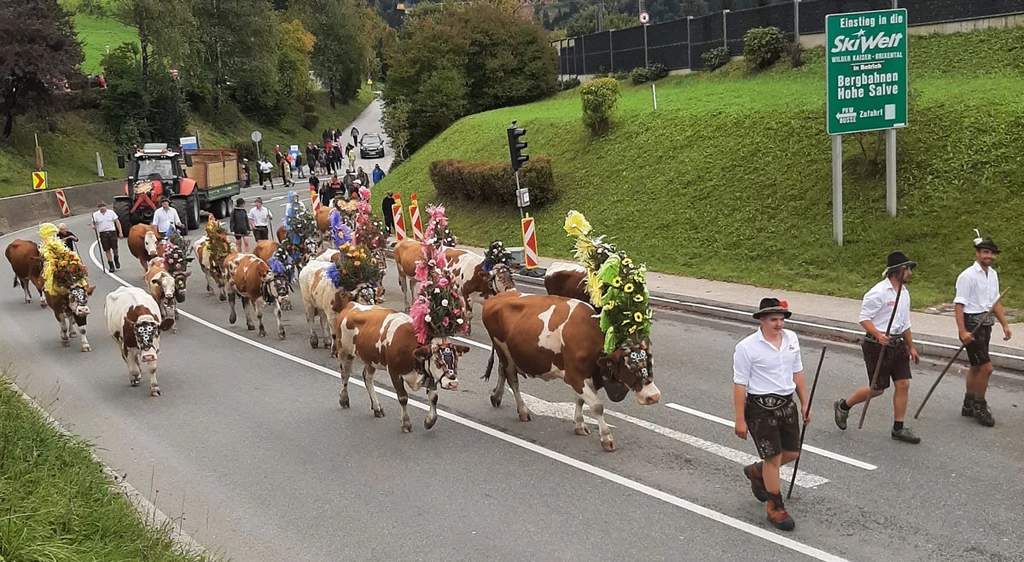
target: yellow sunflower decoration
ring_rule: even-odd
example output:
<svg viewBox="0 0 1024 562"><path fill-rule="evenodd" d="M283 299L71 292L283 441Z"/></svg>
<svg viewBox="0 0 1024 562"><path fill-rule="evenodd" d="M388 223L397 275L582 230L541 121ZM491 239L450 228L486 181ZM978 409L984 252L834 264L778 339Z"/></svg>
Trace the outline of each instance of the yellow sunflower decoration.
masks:
<svg viewBox="0 0 1024 562"><path fill-rule="evenodd" d="M59 229L51 223L44 223L38 228L42 243L40 250L43 258L43 264L42 277L44 281L44 291L52 295L67 290L76 285L84 287L88 286L87 270L78 255L71 251L67 247L58 237Z"/></svg>

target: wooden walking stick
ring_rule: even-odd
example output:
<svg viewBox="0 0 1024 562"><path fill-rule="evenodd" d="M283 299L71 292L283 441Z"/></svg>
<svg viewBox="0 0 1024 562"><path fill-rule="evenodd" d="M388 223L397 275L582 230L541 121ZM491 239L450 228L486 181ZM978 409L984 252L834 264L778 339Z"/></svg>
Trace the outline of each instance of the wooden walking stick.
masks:
<svg viewBox="0 0 1024 562"><path fill-rule="evenodd" d="M862 429L868 407L872 397L872 393L877 383L882 363L886 352L885 345L883 345L879 353L874 372L869 388L869 392L862 411L858 426L858 429ZM884 335L888 338L897 311L903 287L902 281L899 286L891 315Z"/></svg>
<svg viewBox="0 0 1024 562"><path fill-rule="evenodd" d="M967 343L962 342L960 346L952 358L948 362L945 367L931 387L913 417L917 419L923 408L943 377L961 353L966 347ZM992 313L996 305L1009 289L1007 287L997 298L992 305L979 322L972 330L969 334L973 337L976 332L983 324Z"/></svg>
<svg viewBox="0 0 1024 562"><path fill-rule="evenodd" d="M793 472L791 482L787 494L787 499L790 499L797 475L805 435L808 424L804 422L800 437L799 455L794 464ZM815 374L808 400L807 407L809 413L810 411L815 391L826 350L826 346L823 346Z"/></svg>

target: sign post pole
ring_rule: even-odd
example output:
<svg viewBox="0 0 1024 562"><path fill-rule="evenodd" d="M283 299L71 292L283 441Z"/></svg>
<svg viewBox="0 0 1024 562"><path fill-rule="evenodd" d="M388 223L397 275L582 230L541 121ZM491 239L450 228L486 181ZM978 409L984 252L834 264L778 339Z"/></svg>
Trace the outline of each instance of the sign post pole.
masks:
<svg viewBox="0 0 1024 562"><path fill-rule="evenodd" d="M896 128L886 129L886 198L887 210L890 216L895 217L897 214L896 171Z"/></svg>
<svg viewBox="0 0 1024 562"><path fill-rule="evenodd" d="M840 247L843 243L843 220L842 197L842 135L832 135L832 180L833 229L834 239Z"/></svg>

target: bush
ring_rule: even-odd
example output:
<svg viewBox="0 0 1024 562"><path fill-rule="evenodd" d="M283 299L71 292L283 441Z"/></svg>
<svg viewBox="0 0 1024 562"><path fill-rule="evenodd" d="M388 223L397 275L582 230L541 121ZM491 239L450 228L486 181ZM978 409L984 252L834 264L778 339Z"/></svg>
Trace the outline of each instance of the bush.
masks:
<svg viewBox="0 0 1024 562"><path fill-rule="evenodd" d="M316 111L316 106L313 102L309 101L304 101L302 107L304 113L312 113Z"/></svg>
<svg viewBox="0 0 1024 562"><path fill-rule="evenodd" d="M514 175L509 163L449 160L439 160L431 163L429 167L429 175L438 195L444 198L455 198L468 201L506 206L516 204ZM548 205L557 199L550 160L542 156L532 157L520 170L520 186L529 190L531 206L539 208Z"/></svg>
<svg viewBox="0 0 1024 562"><path fill-rule="evenodd" d="M619 85L614 79L604 78L591 81L581 87L580 91L583 113L582 118L584 125L588 127L594 135L605 134L611 127L611 117L619 96Z"/></svg>
<svg viewBox="0 0 1024 562"><path fill-rule="evenodd" d="M719 47L705 52L700 56L704 67L707 71L711 72L727 64L731 60L731 55L726 47Z"/></svg>
<svg viewBox="0 0 1024 562"><path fill-rule="evenodd" d="M618 71L614 73L613 73L612 77L616 80L625 80L629 78L630 76L629 72L625 71Z"/></svg>
<svg viewBox="0 0 1024 562"><path fill-rule="evenodd" d="M315 113L307 112L302 115L301 126L309 131L313 131L316 127L319 121L319 116Z"/></svg>
<svg viewBox="0 0 1024 562"><path fill-rule="evenodd" d="M74 11L78 13L84 14L101 19L113 17L113 9L111 5L101 0L81 0L78 4Z"/></svg>
<svg viewBox="0 0 1024 562"><path fill-rule="evenodd" d="M804 65L802 46L798 43L790 43L787 47L787 53L789 57L791 66L793 68L798 68Z"/></svg>
<svg viewBox="0 0 1024 562"><path fill-rule="evenodd" d="M233 143L232 148L238 152L238 160L240 164L243 158L247 158L251 161L255 161L257 157L254 144L250 139L243 140L239 139Z"/></svg>
<svg viewBox="0 0 1024 562"><path fill-rule="evenodd" d="M559 80L559 89L562 91L569 90L577 87L581 84L580 80L576 77L571 77L565 80Z"/></svg>
<svg viewBox="0 0 1024 562"><path fill-rule="evenodd" d="M637 85L647 82L658 80L668 75L668 70L660 63L653 63L645 67L637 68L630 72L630 78L633 85Z"/></svg>
<svg viewBox="0 0 1024 562"><path fill-rule="evenodd" d="M786 40L778 27L764 27L749 29L744 36L744 46L743 55L746 60L761 70L769 67L781 58L786 51Z"/></svg>

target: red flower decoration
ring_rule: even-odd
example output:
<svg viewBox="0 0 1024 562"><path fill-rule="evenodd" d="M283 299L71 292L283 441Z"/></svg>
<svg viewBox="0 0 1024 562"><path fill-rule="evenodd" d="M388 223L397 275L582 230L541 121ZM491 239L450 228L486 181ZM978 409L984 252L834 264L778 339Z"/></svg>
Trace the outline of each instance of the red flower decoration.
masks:
<svg viewBox="0 0 1024 562"><path fill-rule="evenodd" d="M784 309L788 309L788 302L786 301L780 301L780 306Z"/></svg>

